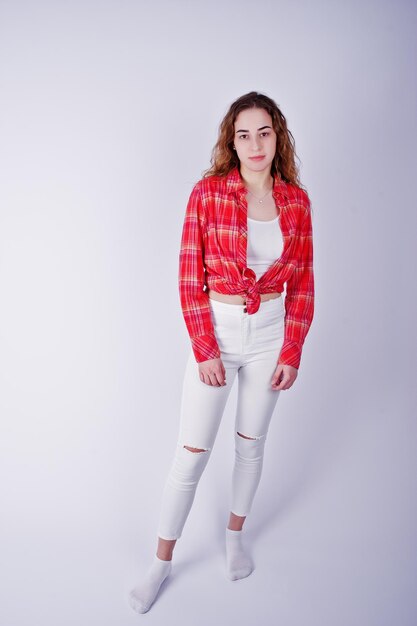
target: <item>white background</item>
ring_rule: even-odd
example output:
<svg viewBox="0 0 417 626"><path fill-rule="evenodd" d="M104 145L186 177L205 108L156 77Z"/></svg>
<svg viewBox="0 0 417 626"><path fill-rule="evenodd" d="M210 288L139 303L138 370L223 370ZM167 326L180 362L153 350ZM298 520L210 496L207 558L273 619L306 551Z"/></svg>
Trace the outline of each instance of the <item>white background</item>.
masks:
<svg viewBox="0 0 417 626"><path fill-rule="evenodd" d="M125 626L147 618L148 623L219 624L307 626L384 626L416 624L417 610L412 594L416 573L416 283L414 250L416 226L416 4L410 1L319 1L139 2L130 1L44 2L0 2L0 203L0 397L1 423L0 622L2 626ZM176 548L172 575L146 618L134 614L125 598L153 559L161 493L175 448L183 371L190 347L177 292L178 253L185 206L192 187L207 167L220 120L233 100L252 89L274 97L287 119L301 163L301 176L312 201L316 292L315 317L304 347L298 379L291 390L280 393L269 434L262 480L244 531L257 568L250 577L233 583L225 578L223 534L228 519L236 390L232 391L210 462L202 478L183 535Z"/></svg>

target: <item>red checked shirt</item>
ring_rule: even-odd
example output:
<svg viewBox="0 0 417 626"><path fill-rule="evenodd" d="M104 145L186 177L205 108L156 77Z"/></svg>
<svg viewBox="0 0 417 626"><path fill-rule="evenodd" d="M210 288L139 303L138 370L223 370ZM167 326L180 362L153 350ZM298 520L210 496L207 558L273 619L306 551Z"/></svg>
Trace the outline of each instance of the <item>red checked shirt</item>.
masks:
<svg viewBox="0 0 417 626"><path fill-rule="evenodd" d="M278 217L283 239L282 254L257 281L255 272L247 266L247 190L237 168L225 176L210 176L197 182L192 191L186 209L179 255L179 272L178 279L181 307L196 361L200 362L221 356L212 321L208 294L205 288L224 294L239 294L246 298L248 315L256 313L260 305L260 294L276 292L282 293L286 282L284 340L277 364L287 364L299 369L303 344L312 322L314 311L313 243L310 201L306 192L294 184L275 179L272 193L279 212Z"/></svg>

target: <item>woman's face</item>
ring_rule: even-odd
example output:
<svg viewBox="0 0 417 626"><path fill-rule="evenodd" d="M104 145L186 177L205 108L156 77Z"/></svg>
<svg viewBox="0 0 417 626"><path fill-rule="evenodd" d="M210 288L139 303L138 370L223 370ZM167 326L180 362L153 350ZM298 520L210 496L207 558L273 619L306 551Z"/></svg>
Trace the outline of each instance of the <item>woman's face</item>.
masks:
<svg viewBox="0 0 417 626"><path fill-rule="evenodd" d="M276 150L276 143L277 137L272 125L272 118L266 110L261 108L252 108L241 111L238 115L235 121L235 129L234 144L241 166L241 172L247 169L253 172L258 172L266 170L270 171Z"/></svg>

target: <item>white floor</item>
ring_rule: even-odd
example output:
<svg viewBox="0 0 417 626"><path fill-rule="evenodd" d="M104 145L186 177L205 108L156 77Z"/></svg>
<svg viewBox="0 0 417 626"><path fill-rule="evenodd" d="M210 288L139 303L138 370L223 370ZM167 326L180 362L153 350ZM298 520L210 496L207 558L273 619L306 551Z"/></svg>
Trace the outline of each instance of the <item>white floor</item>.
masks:
<svg viewBox="0 0 417 626"><path fill-rule="evenodd" d="M155 624L223 624L305 626L415 626L417 619L414 586L416 578L415 508L412 504L413 446L407 433L405 418L387 414L378 416L360 415L339 431L338 439L323 439L325 420L309 432L304 422L305 439L300 438L297 424L281 433L282 420L272 427L261 481L252 512L245 525L246 540L257 567L248 578L233 582L226 579L224 564L224 526L226 522L228 483L222 478L219 460L225 449L223 430L229 427L222 424L217 445L197 491L195 502L175 551L171 576L162 586L157 601L146 615L136 614L127 603L128 592L148 566L153 555L159 491L138 508L138 498L127 499L115 516L104 518L101 527L91 526L89 514L79 511L79 525L51 527L44 513L39 518L33 510L34 523L21 517L14 527L3 525L0 618L1 626L93 626L125 626L143 620ZM322 440L323 448L313 447L312 433ZM132 519L140 521L138 530L133 528Z"/></svg>

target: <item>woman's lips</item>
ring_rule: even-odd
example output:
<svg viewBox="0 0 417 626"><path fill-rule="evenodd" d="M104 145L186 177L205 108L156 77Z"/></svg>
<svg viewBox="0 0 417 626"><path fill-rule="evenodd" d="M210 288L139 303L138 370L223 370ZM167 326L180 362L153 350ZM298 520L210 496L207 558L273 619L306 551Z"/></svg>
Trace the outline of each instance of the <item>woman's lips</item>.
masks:
<svg viewBox="0 0 417 626"><path fill-rule="evenodd" d="M263 154L262 156L250 157L249 158L250 160L259 161L263 159L264 158L265 158Z"/></svg>

